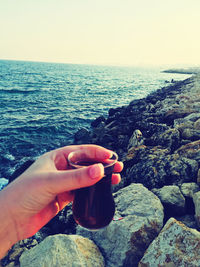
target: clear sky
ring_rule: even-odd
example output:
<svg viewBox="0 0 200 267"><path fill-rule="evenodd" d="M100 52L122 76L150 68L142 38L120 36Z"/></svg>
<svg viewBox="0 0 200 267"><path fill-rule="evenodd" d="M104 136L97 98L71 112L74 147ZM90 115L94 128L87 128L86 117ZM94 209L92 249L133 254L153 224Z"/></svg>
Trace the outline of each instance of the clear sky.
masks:
<svg viewBox="0 0 200 267"><path fill-rule="evenodd" d="M166 64L183 64L200 65L200 0L0 0L0 59L9 59L42 61L71 63L92 64L131 65L151 64L155 65Z"/></svg>

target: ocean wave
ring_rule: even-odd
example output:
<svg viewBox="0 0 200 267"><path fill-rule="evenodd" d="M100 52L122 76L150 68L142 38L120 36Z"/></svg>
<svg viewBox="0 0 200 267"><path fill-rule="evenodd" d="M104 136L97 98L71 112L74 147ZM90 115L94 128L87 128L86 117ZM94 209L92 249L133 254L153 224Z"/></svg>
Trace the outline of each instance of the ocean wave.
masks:
<svg viewBox="0 0 200 267"><path fill-rule="evenodd" d="M3 93L8 94L6 93L13 94L20 93L24 94L25 92L25 94L29 93L40 92L40 89L27 89L29 90L25 89L18 89L7 88L3 89L0 89L0 93Z"/></svg>

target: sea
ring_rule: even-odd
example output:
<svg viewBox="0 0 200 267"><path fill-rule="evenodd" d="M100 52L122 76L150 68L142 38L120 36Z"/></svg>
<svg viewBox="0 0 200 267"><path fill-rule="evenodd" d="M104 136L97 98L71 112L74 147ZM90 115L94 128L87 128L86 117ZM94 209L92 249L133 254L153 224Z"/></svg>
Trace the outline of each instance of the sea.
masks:
<svg viewBox="0 0 200 267"><path fill-rule="evenodd" d="M176 81L186 79L192 75L163 73L161 67L129 67L86 65L34 62L22 61L0 60L0 177L8 179L15 170L17 168L27 160L31 158L36 158L44 152L66 145L73 143L73 135L81 128L85 128L89 129L92 121L96 118L102 115L107 117L109 109L127 105L133 100L145 97L151 92L161 88L170 84L172 79Z"/></svg>

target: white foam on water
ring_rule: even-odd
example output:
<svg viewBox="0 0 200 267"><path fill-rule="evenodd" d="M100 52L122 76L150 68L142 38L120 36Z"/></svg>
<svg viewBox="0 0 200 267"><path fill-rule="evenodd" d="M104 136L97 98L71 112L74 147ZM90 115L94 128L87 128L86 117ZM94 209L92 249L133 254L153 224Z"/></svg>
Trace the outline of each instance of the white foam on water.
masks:
<svg viewBox="0 0 200 267"><path fill-rule="evenodd" d="M1 190L5 187L6 187L9 182L9 180L5 178L0 178L0 190Z"/></svg>

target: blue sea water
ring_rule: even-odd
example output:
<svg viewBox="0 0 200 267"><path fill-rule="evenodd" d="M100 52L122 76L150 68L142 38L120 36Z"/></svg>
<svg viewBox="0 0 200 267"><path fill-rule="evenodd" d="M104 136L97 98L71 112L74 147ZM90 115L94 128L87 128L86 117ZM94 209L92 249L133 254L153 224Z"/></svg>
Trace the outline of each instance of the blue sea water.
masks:
<svg viewBox="0 0 200 267"><path fill-rule="evenodd" d="M189 75L161 73L161 68L114 67L108 66L79 65L50 63L11 61L0 60L0 177L8 178L15 169L18 164L27 160L28 158L37 156L44 152L61 146L70 144L73 140L73 135L79 128L84 127L89 128L92 120L101 115L107 116L109 109L129 104L132 100L144 97L149 93L166 85L166 81L175 80L184 80Z"/></svg>

